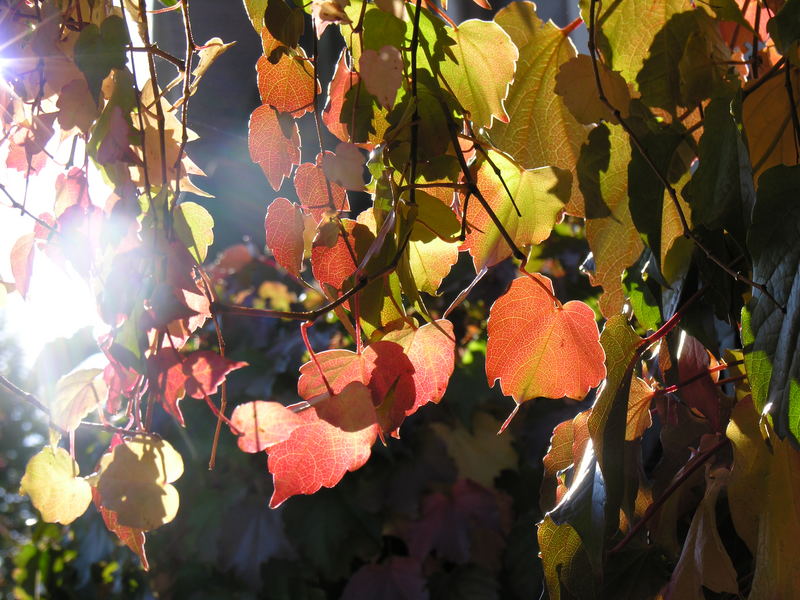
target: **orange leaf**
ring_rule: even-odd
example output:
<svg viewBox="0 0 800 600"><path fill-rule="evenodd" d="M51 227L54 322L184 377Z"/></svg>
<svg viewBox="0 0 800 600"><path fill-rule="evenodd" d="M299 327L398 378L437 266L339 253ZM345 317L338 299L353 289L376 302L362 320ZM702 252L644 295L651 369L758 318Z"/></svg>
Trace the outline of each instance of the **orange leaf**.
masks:
<svg viewBox="0 0 800 600"><path fill-rule="evenodd" d="M271 107L263 104L252 113L249 124L249 136L248 140L251 159L261 167L274 190L280 189L284 177L288 177L291 173L292 167L300 163L300 143L297 125L293 122L284 125L281 121L281 116Z"/></svg>
<svg viewBox="0 0 800 600"><path fill-rule="evenodd" d="M266 56L259 57L256 65L258 89L263 104L269 105L283 113L290 113L293 117L298 117L307 112L313 110L313 105L315 89L319 92L319 84L314 81L313 68L310 62L283 53L277 63L270 62Z"/></svg>
<svg viewBox="0 0 800 600"><path fill-rule="evenodd" d="M583 399L590 389L598 385L605 378L604 351L599 342L599 335L593 311L584 303L573 300L557 308L545 288L552 292L552 282L543 275L515 278L507 292L492 305L487 325L488 339L486 354L486 369L488 380L491 386L499 379L503 393L512 396L518 404L537 397L559 398L565 396L576 399Z"/></svg>
<svg viewBox="0 0 800 600"><path fill-rule="evenodd" d="M346 192L342 187L332 182L328 182L323 170L320 165L322 157L318 156L316 165L312 163L304 163L299 166L295 174L294 181L297 195L302 205L314 218L316 222L320 222L325 214L333 208L337 211L348 211L350 208ZM330 185L330 200L328 193Z"/></svg>
<svg viewBox="0 0 800 600"><path fill-rule="evenodd" d="M274 492L270 501L270 507L275 508L293 495L314 493L322 487L332 487L338 483L347 471L354 471L366 463L371 453L371 448L377 437L379 428L370 390L360 382L351 382L338 394L325 398L298 414L305 422L293 430L287 440L276 444L268 449L268 469L273 474Z"/></svg>
<svg viewBox="0 0 800 600"><path fill-rule="evenodd" d="M359 80L358 74L348 68L346 60L346 48L341 54L328 90L328 99L322 114L322 120L330 132L340 140L346 142L350 140L347 127L344 123L340 122L342 109L346 95L352 86L357 84Z"/></svg>
<svg viewBox="0 0 800 600"><path fill-rule="evenodd" d="M140 559L142 567L146 572L149 568L149 565L145 550L145 535L144 531L140 529L136 529L119 524L116 512L104 507L101 503L100 495L96 487L92 487L92 493L93 501L98 511L99 511L108 530L116 535L120 541L132 550Z"/></svg>
<svg viewBox="0 0 800 600"><path fill-rule="evenodd" d="M652 418L650 412L650 408L651 402L654 396L654 390L642 379L636 376L632 381L629 395L626 430L625 437L626 441L632 441L642 436L652 423Z"/></svg>
<svg viewBox="0 0 800 600"><path fill-rule="evenodd" d="M301 271L304 252L304 222L302 209L285 198L279 197L272 202L268 209L265 220L266 243L279 265L292 275L299 277Z"/></svg>
<svg viewBox="0 0 800 600"><path fill-rule="evenodd" d="M356 245L368 247L374 236L366 226L350 219L341 219L343 233L340 229L339 224L333 221L321 225L312 247L311 257L312 269L314 276L320 284L327 284L340 291L344 283L357 269L358 254L356 250Z"/></svg>

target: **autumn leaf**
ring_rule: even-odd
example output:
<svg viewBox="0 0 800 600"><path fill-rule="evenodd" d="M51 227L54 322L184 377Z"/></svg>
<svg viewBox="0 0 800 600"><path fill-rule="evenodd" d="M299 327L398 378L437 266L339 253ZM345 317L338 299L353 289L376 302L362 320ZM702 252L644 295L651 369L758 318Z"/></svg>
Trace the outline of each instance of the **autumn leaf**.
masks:
<svg viewBox="0 0 800 600"><path fill-rule="evenodd" d="M650 412L650 408L654 395L654 391L650 385L641 378L637 377L632 380L628 403L627 422L625 436L625 441L632 441L641 437L652 424L652 417Z"/></svg>
<svg viewBox="0 0 800 600"><path fill-rule="evenodd" d="M250 118L248 143L251 159L261 167L270 184L274 190L280 189L284 178L291 174L292 167L300 163L300 146L298 129L295 123L285 123L282 116L277 113L273 108L267 105L262 105L253 112Z"/></svg>
<svg viewBox="0 0 800 600"><path fill-rule="evenodd" d="M60 378L56 385L55 398L51 405L51 418L54 424L66 431L74 431L79 425L82 419L96 409L104 407L109 395L109 390L103 378L101 369L80 369Z"/></svg>
<svg viewBox="0 0 800 600"><path fill-rule="evenodd" d="M101 504L101 498L97 488L92 488L92 495L93 501L105 524L107 529L116 535L120 541L132 550L138 556L145 571L149 570L149 565L145 550L145 533L141 530L128 527L119 524L117 520L117 514L113 511L106 508Z"/></svg>
<svg viewBox="0 0 800 600"><path fill-rule="evenodd" d="M16 241L11 251L11 268L17 290L24 299L27 296L33 267L34 253L34 234L30 233L22 236Z"/></svg>
<svg viewBox="0 0 800 600"><path fill-rule="evenodd" d="M327 180L322 166L323 156L318 155L316 164L310 163L303 163L297 168L294 178L295 190L303 208L311 214L318 223L322 220L325 214L332 210L342 212L351 210L346 192L340 185Z"/></svg>
<svg viewBox="0 0 800 600"><path fill-rule="evenodd" d="M268 468L274 479L274 490L269 507L276 508L293 495L314 493L322 487L334 487L347 472L356 470L365 464L371 453L371 448L377 437L379 429L370 391L364 384L354 381L345 386L338 394L321 399L299 414L305 422L293 430L287 440L272 445L268 450Z"/></svg>
<svg viewBox="0 0 800 600"><path fill-rule="evenodd" d="M251 453L260 452L288 439L295 429L306 422L300 414L296 413L277 402L257 401L252 401L240 405L235 408L230 419L231 423L235 428L234 434L239 435L237 444L242 451Z"/></svg>
<svg viewBox="0 0 800 600"><path fill-rule="evenodd" d="M44 521L68 525L84 513L91 501L91 485L84 479L79 477L79 468L77 463L65 449L47 446L29 460L20 484L20 494L29 495L33 504L40 512Z"/></svg>
<svg viewBox="0 0 800 600"><path fill-rule="evenodd" d="M568 172L552 167L524 170L503 154L490 150L487 159L480 161L476 176L476 184L488 204L518 247L541 243L547 238L560 215L569 196L571 178ZM476 198L471 198L467 211L468 233L461 249L470 252L476 272L487 266L493 266L512 255L512 250L487 212ZM492 162L499 169L499 175L495 172Z"/></svg>
<svg viewBox="0 0 800 600"><path fill-rule="evenodd" d="M185 388L186 393L193 398L200 399L215 394L222 383L231 371L247 366L247 362L233 361L215 352L207 350L199 350L186 355L183 360L182 368L186 377Z"/></svg>
<svg viewBox="0 0 800 600"><path fill-rule="evenodd" d="M97 107L85 79L80 79L73 80L63 87L57 101L58 115L58 120L62 130L68 130L76 127L87 134L92 124L99 114Z"/></svg>
<svg viewBox="0 0 800 600"><path fill-rule="evenodd" d="M359 261L359 254L356 248L368 247L374 237L367 227L350 219L341 219L341 231L338 224L333 221L323 224L319 229L313 243L311 255L312 272L319 283L329 285L336 289L341 290L345 282L357 269Z"/></svg>
<svg viewBox="0 0 800 600"><path fill-rule="evenodd" d="M507 292L492 305L487 325L488 339L486 354L486 372L490 386L499 380L504 394L512 396L517 404L538 397L583 399L592 387L598 386L605 376L604 352L599 342L599 335L593 311L584 303L575 300L556 308L552 295L552 283L548 278L535 274L515 279Z"/></svg>
<svg viewBox="0 0 800 600"><path fill-rule="evenodd" d="M510 120L503 103L514 76L519 52L509 36L497 23L477 20L464 21L450 35L456 44L450 48L454 59L444 61L440 66L442 74L454 95L468 112L473 123L479 127L491 127L493 118L505 123Z"/></svg>
<svg viewBox="0 0 800 600"><path fill-rule="evenodd" d="M395 46L384 46L378 51L370 49L363 50L359 60L359 73L367 90L376 97L381 105L386 108L392 108L395 98L403 80L403 60L400 52Z"/></svg>
<svg viewBox="0 0 800 600"><path fill-rule="evenodd" d="M578 122L589 125L603 120L618 124L617 119L605 103L599 99L591 57L581 54L562 64L556 77L555 93L562 97L564 103ZM620 111L624 119L628 116L631 94L627 83L619 73L610 70L602 63L598 63L598 70L604 93L612 106Z"/></svg>
<svg viewBox="0 0 800 600"><path fill-rule="evenodd" d="M117 514L117 524L144 531L149 531L173 520L177 513L179 504L178 490L171 484L183 474L183 461L179 453L165 440L145 435L137 435L115 446L112 452L104 455L100 462L100 475L97 485L102 505Z"/></svg>
<svg viewBox="0 0 800 600"><path fill-rule="evenodd" d="M547 453L542 460L546 475L552 476L574 464L579 464L589 441L588 418L592 412L585 411L576 415L573 419L562 422L554 428Z"/></svg>
<svg viewBox="0 0 800 600"><path fill-rule="evenodd" d="M302 209L285 198L275 198L268 208L265 220L266 242L278 264L295 277L299 277L301 272L304 253L304 222Z"/></svg>
<svg viewBox="0 0 800 600"><path fill-rule="evenodd" d="M356 145L343 142L337 145L335 153L327 153L323 156L322 165L325 176L331 181L348 190L360 191L364 189L364 169L365 163L364 158Z"/></svg>
<svg viewBox="0 0 800 600"><path fill-rule="evenodd" d="M343 49L335 68L333 76L329 85L326 104L322 113L323 122L330 132L341 141L346 142L351 141L348 132L348 128L344 123L350 122L350 115L342 114L342 110L347 93L359 80L359 75L348 68L346 57L346 49Z"/></svg>
<svg viewBox="0 0 800 600"><path fill-rule="evenodd" d="M534 4L530 2L514 2L498 11L495 20L509 35L519 50L516 73L505 103L509 118L509 123L495 123L491 131L493 143L500 149L510 154L525 168L531 169L546 166L553 166L570 171L577 183L576 166L581 146L587 136L587 128L576 120L561 98L553 93L560 66L578 54L568 36L551 22L543 23L536 14ZM583 200L575 184L566 209L567 213L583 216Z"/></svg>
<svg viewBox="0 0 800 600"><path fill-rule="evenodd" d="M306 112L313 110L314 96L319 87L313 76L313 65L302 56L292 56L288 54L281 54L279 60L275 63L271 62L267 56L261 56L256 65L258 90L263 104L271 106L280 113L288 113L297 118Z"/></svg>
<svg viewBox="0 0 800 600"><path fill-rule="evenodd" d="M204 262L207 256L208 248L214 241L213 227L214 222L209 212L202 206L193 202L182 202L175 208L173 226L178 237L186 247L199 266Z"/></svg>

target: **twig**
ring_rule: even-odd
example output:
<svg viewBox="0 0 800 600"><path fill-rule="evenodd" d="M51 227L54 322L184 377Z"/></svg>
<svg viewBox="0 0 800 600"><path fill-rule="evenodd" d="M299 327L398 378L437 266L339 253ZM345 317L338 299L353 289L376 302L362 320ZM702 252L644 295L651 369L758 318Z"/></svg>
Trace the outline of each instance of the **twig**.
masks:
<svg viewBox="0 0 800 600"><path fill-rule="evenodd" d="M797 108L794 95L793 84L791 74L791 65L787 65L785 72L785 87L787 92L791 117L793 125L793 138L796 155L796 160L800 162L800 120L798 119Z"/></svg>
<svg viewBox="0 0 800 600"><path fill-rule="evenodd" d="M421 6L420 7L421 0L416 0L415 7L414 21L410 48L411 58L411 78L412 98L414 106L411 123L410 156L410 181L411 187L409 191L409 205L416 205L416 187L415 189L418 160L419 113L418 108L417 55L419 43L420 24Z"/></svg>

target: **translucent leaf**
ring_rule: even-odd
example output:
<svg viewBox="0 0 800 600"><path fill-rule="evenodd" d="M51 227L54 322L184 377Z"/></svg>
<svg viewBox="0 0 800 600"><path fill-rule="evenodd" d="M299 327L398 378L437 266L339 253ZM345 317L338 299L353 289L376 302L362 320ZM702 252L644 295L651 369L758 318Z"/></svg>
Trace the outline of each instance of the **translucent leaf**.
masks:
<svg viewBox="0 0 800 600"><path fill-rule="evenodd" d="M281 118L272 107L263 104L253 112L250 118L248 143L251 159L260 165L274 190L280 189L284 178L291 174L292 167L300 163L300 142L297 126L294 122L282 123Z"/></svg>
<svg viewBox="0 0 800 600"><path fill-rule="evenodd" d="M108 388L103 378L101 369L81 369L73 372L60 378L57 383L55 397L51 407L51 417L54 424L66 431L74 431L79 425L82 419L97 408L104 406L108 397Z"/></svg>
<svg viewBox="0 0 800 600"><path fill-rule="evenodd" d="M207 257L208 248L214 241L213 228L214 222L209 212L199 204L192 202L183 202L175 208L173 226L178 237L186 246L189 252L200 266Z"/></svg>
<svg viewBox="0 0 800 600"><path fill-rule="evenodd" d="M269 206L265 220L266 243L279 265L297 278L300 274L304 253L304 231L305 227L302 209L285 198L276 198Z"/></svg>
<svg viewBox="0 0 800 600"><path fill-rule="evenodd" d="M66 450L47 446L29 460L20 485L20 493L30 496L32 503L41 513L44 521L68 525L84 513L92 499L91 487L87 481L79 477L79 467Z"/></svg>

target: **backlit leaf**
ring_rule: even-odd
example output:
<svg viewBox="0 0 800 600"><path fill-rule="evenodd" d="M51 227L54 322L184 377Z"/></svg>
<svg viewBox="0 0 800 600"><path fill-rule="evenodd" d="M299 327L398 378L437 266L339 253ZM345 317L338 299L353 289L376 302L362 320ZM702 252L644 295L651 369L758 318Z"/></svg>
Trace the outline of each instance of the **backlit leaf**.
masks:
<svg viewBox="0 0 800 600"><path fill-rule="evenodd" d="M209 212L199 204L192 202L183 202L175 208L173 226L178 237L186 246L193 258L201 265L207 257L208 248L214 241L213 227L214 222Z"/></svg>
<svg viewBox="0 0 800 600"><path fill-rule="evenodd" d="M470 114L470 118L476 126L491 128L493 118L507 124L509 117L503 105L510 84L514 77L519 52L509 36L497 23L477 20L469 20L460 24L450 35L457 42L450 50L455 58L441 63L441 72L453 93L462 105Z"/></svg>
<svg viewBox="0 0 800 600"><path fill-rule="evenodd" d="M322 165L324 173L329 180L348 190L360 191L364 189L364 174L365 160L358 147L353 144L343 142L337 145L335 153L327 153L323 156Z"/></svg>
<svg viewBox="0 0 800 600"><path fill-rule="evenodd" d="M108 388L103 378L101 369L81 369L73 372L60 378L56 386L56 392L54 400L51 406L51 417L54 424L67 431L74 431L84 417L99 407L104 407L108 396Z"/></svg>
<svg viewBox="0 0 800 600"><path fill-rule="evenodd" d="M588 129L575 119L561 98L553 93L560 66L577 54L568 36L551 22L543 23L536 14L534 4L530 2L513 2L499 11L495 19L512 38L520 53L514 80L504 104L510 119L508 123L495 123L491 131L492 142L500 149L509 153L525 168L552 166L571 171L577 182L576 165ZM571 197L566 209L569 214L583 215L583 202L577 187L573 186Z"/></svg>
<svg viewBox="0 0 800 600"><path fill-rule="evenodd" d="M99 96L102 82L108 75L112 68L121 69L125 68L126 59L125 46L130 43L127 28L124 20L120 16L112 15L105 19L100 25L90 24L82 29L79 37L75 44L75 63L85 75L91 95L96 101Z"/></svg>
<svg viewBox="0 0 800 600"><path fill-rule="evenodd" d="M552 167L547 167L531 170L522 169L503 154L489 150L488 155L500 172L499 177L488 160L482 160L476 174L476 184L490 206L518 247L539 243L547 238L560 215L569 196L571 177L568 172ZM493 266L512 255L512 251L487 212L475 198L471 198L467 209L468 232L461 250L468 250L477 272L485 266ZM517 215L515 204L522 216Z"/></svg>
<svg viewBox="0 0 800 600"><path fill-rule="evenodd" d="M328 130L340 140L344 142L350 141L349 128L344 124L351 121L352 115L342 112L346 95L350 88L358 83L359 75L349 69L346 59L346 51L343 50L338 61L328 89L328 98L322 113L322 119Z"/></svg>
<svg viewBox="0 0 800 600"><path fill-rule="evenodd" d="M632 380L628 403L626 433L625 431L625 440L630 441L634 440L642 436L647 429L652 425L652 418L650 412L650 408L654 395L654 390L642 379L637 377Z"/></svg>
<svg viewBox="0 0 800 600"><path fill-rule="evenodd" d="M270 205L267 211L265 221L266 243L278 264L295 277L299 277L302 266L304 251L304 222L302 209L285 198L276 198Z"/></svg>
<svg viewBox="0 0 800 600"><path fill-rule="evenodd" d="M10 257L12 274L13 274L16 288L24 299L27 295L33 266L34 254L34 234L30 233L22 236L17 240L12 248Z"/></svg>
<svg viewBox="0 0 800 600"><path fill-rule="evenodd" d="M177 489L171 484L183 474L183 460L169 443L159 438L140 435L129 439L115 446L112 452L103 456L100 465L100 475L97 486L103 506L117 513L117 521L120 525L144 531L149 531L173 520L178 511L179 497Z"/></svg>
<svg viewBox="0 0 800 600"><path fill-rule="evenodd" d="M271 106L281 113L289 113L296 117L312 110L315 90L318 86L313 77L313 67L308 60L303 60L302 56L296 57L285 54L281 54L277 63L271 63L267 56L261 56L256 64L258 88L262 103Z"/></svg>
<svg viewBox="0 0 800 600"><path fill-rule="evenodd" d="M240 434L237 441L240 449L245 452L254 453L267 449L277 443L287 440L295 429L306 422L303 417L277 402L253 401L237 406L233 411L230 420Z"/></svg>
<svg viewBox="0 0 800 600"><path fill-rule="evenodd" d="M565 396L580 400L605 377L604 355L593 311L585 303L573 301L557 308L545 288L552 292L552 283L547 277L536 274L515 279L506 293L497 300L491 308L487 328L488 335L486 367L488 382L492 385L499 379L503 393L512 396L518 404L537 397L559 398Z"/></svg>
<svg viewBox="0 0 800 600"><path fill-rule="evenodd" d="M300 162L299 136L297 125L292 122L285 124L281 122L282 117L271 107L267 105L262 105L253 112L250 118L248 143L251 159L260 165L274 190L280 189L284 178L291 174L292 167Z"/></svg>
<svg viewBox="0 0 800 600"><path fill-rule="evenodd" d="M316 164L310 163L303 163L298 167L294 177L294 183L297 195L304 209L312 215L316 222L320 222L325 214L332 210L338 212L349 211L350 207L346 191L338 184L328 181L321 166L322 158L318 155Z"/></svg>
<svg viewBox="0 0 800 600"><path fill-rule="evenodd" d="M365 464L371 453L371 448L377 437L379 429L370 391L364 384L354 381L343 388L340 393L320 400L299 414L305 422L293 430L287 440L275 444L268 449L268 467L273 476L274 490L269 506L276 508L292 495L314 493L322 487L334 487L348 471L354 471Z"/></svg>
<svg viewBox="0 0 800 600"><path fill-rule="evenodd" d="M361 55L359 62L359 72L367 90L377 98L382 107L392 108L403 79L403 61L399 50L393 46L384 46L379 50L365 49Z"/></svg>
<svg viewBox="0 0 800 600"><path fill-rule="evenodd" d="M92 500L91 487L87 481L79 477L79 466L65 449L47 446L29 460L20 485L20 493L30 496L32 503L40 512L44 521L54 523L69 524L83 514Z"/></svg>
<svg viewBox="0 0 800 600"><path fill-rule="evenodd" d="M608 107L599 98L591 57L587 55L581 54L562 64L556 77L555 93L562 97L563 101L577 121L583 124L591 124L604 120L617 124L617 119ZM604 93L612 106L620 111L623 117L627 117L631 97L627 82L617 72L609 70L604 64L598 63L598 69Z"/></svg>

